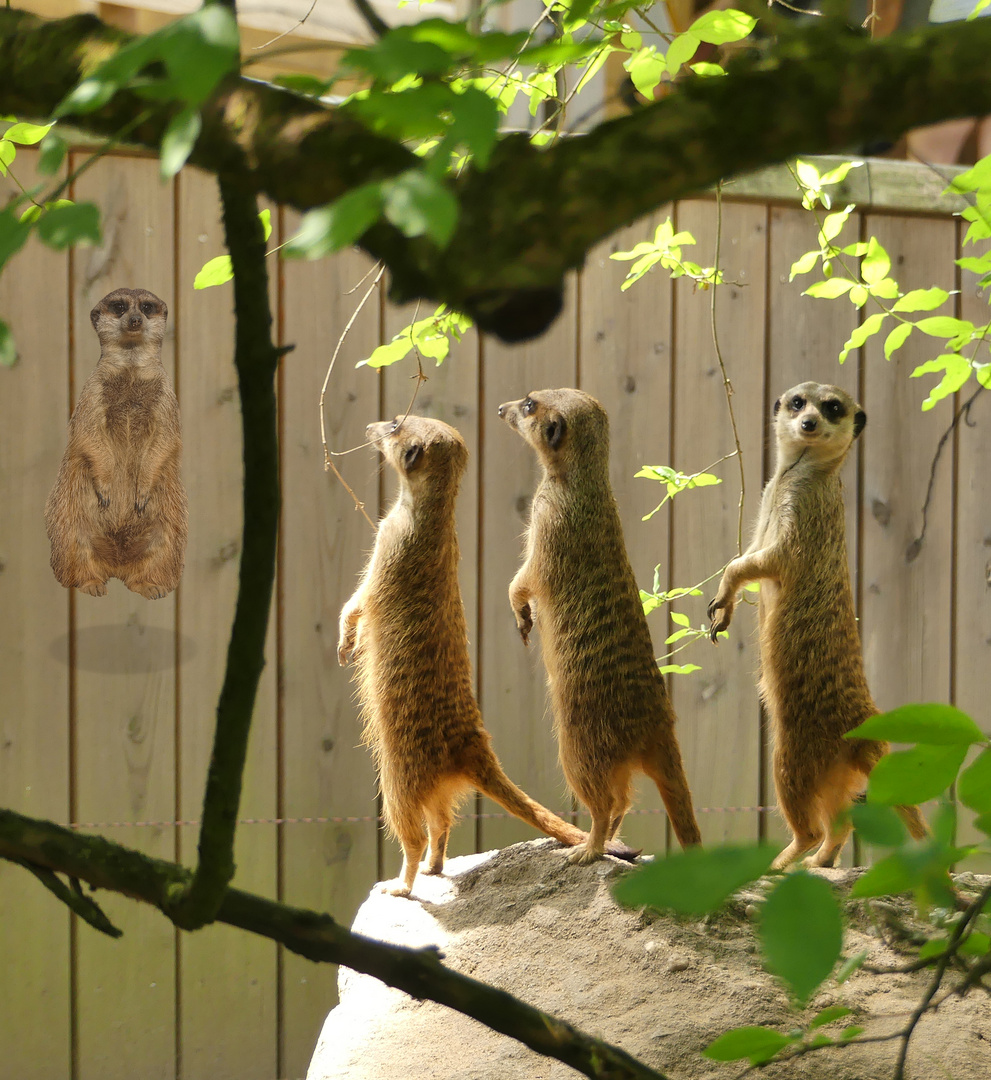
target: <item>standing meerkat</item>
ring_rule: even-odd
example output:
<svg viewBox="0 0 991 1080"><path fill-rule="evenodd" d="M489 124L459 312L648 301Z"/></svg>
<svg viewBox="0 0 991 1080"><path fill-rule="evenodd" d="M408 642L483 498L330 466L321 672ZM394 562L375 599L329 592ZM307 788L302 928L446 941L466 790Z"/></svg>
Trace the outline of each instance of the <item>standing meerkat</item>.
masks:
<svg viewBox="0 0 991 1080"><path fill-rule="evenodd" d="M833 385L805 382L784 393L773 406L777 456L774 474L764 489L754 536L747 551L727 565L717 595L708 606L711 639L729 626L740 588L748 582L761 581L759 605L760 694L770 718L774 741L773 773L779 806L794 838L772 863L777 870L789 865L818 843L820 848L806 862L813 866L832 866L853 828L845 811L865 788L870 770L889 748L883 741L843 739L844 734L878 712L865 678L846 553L844 509L840 467L866 423L866 414L848 394ZM929 832L916 806L897 808L913 837L920 839Z"/></svg>
<svg viewBox="0 0 991 1080"><path fill-rule="evenodd" d="M379 524L374 547L355 592L341 610L338 660L343 667L353 653L357 668L356 680L365 723L365 738L375 757L387 826L402 844L404 859L399 878L381 887L396 896L408 896L429 838L427 874L441 874L457 805L473 787L536 828L570 846L583 842L588 836L532 800L506 777L493 751L474 696L465 616L458 580L459 548L455 524L455 501L469 453L459 432L439 420L409 416L369 425L366 432L399 476L399 496ZM636 853L617 843L613 852L628 857Z"/></svg>
<svg viewBox="0 0 991 1080"><path fill-rule="evenodd" d="M160 599L176 588L182 572L187 531L187 502L180 475L181 437L177 399L160 360L168 312L165 302L147 290L118 289L105 296L90 313L101 347L100 362L84 384L69 424L67 446L44 513L52 547L51 566L59 583L96 597L107 594L106 581L113 576L147 599Z"/></svg>
<svg viewBox="0 0 991 1080"><path fill-rule="evenodd" d="M509 588L510 601L525 645L535 617L540 628L561 764L568 784L593 816L589 842L568 855L572 862L583 864L599 858L607 841L615 836L630 805L632 772L640 768L657 784L677 839L684 847L702 842L674 728L676 718L653 653L649 630L625 547L620 519L608 476L609 440L607 415L598 401L578 389L533 391L523 400L501 404L498 413L536 452L544 471L533 498L525 545L525 561Z"/></svg>

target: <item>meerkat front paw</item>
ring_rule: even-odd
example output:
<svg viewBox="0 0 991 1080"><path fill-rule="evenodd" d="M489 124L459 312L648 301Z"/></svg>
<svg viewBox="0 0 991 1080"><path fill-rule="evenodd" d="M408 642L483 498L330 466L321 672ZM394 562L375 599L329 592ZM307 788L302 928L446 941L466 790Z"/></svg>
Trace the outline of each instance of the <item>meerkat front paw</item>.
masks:
<svg viewBox="0 0 991 1080"><path fill-rule="evenodd" d="M356 638L356 630L352 628L340 635L338 644L337 653L339 664L342 668L347 666L354 650Z"/></svg>
<svg viewBox="0 0 991 1080"><path fill-rule="evenodd" d="M722 598L718 595L708 604L707 615L711 621L709 633L710 640L717 645L717 634L729 628L736 602L731 598Z"/></svg>
<svg viewBox="0 0 991 1080"><path fill-rule="evenodd" d="M568 862L573 865L588 865L597 861L602 857L603 852L598 852L593 849L586 843L575 846L566 856Z"/></svg>
<svg viewBox="0 0 991 1080"><path fill-rule="evenodd" d="M151 600L156 600L164 597L168 594L169 590L156 582L144 582L126 583L130 590L140 594L146 599Z"/></svg>
<svg viewBox="0 0 991 1080"><path fill-rule="evenodd" d="M515 612L517 624L524 645L528 646L529 642L529 634L533 626L531 610L529 603L525 603L520 609Z"/></svg>
<svg viewBox="0 0 991 1080"><path fill-rule="evenodd" d="M90 579L76 586L80 591L88 595L99 597L107 595L107 589L105 581L94 579Z"/></svg>

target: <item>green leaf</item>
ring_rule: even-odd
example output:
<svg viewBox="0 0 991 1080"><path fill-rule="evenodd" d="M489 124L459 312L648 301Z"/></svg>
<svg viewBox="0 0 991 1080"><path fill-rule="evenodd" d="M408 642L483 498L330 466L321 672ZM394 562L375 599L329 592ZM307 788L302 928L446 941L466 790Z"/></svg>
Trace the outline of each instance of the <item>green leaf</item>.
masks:
<svg viewBox="0 0 991 1080"><path fill-rule="evenodd" d="M820 243L824 248L826 243L836 237L841 231L854 207L851 203L842 211L837 211L826 216L820 231Z"/></svg>
<svg viewBox="0 0 991 1080"><path fill-rule="evenodd" d="M32 229L32 223L28 221L21 221L12 207L8 206L0 214L0 269L4 266L11 257L19 251L26 241Z"/></svg>
<svg viewBox="0 0 991 1080"><path fill-rule="evenodd" d="M918 954L918 959L922 960L934 958L942 955L946 950L949 939L945 936L937 938L933 938L924 943L920 948Z"/></svg>
<svg viewBox="0 0 991 1080"><path fill-rule="evenodd" d="M451 238L457 221L458 211L457 199L447 186L421 169L413 168L393 179L381 182L385 217L408 237L427 235L439 247L444 248Z"/></svg>
<svg viewBox="0 0 991 1080"><path fill-rule="evenodd" d="M698 665L690 663L682 665L672 664L660 666L659 670L661 674L689 674L702 668Z"/></svg>
<svg viewBox="0 0 991 1080"><path fill-rule="evenodd" d="M973 332L975 325L967 320L958 319L950 316L933 316L916 321L915 327L930 336L949 338Z"/></svg>
<svg viewBox="0 0 991 1080"><path fill-rule="evenodd" d="M14 144L0 138L0 175L7 176L9 167L15 159L16 155L16 148Z"/></svg>
<svg viewBox="0 0 991 1080"><path fill-rule="evenodd" d="M841 1041L846 1042L854 1038L865 1030L863 1026L857 1025L851 1025L841 1032L839 1037Z"/></svg>
<svg viewBox="0 0 991 1080"><path fill-rule="evenodd" d="M964 805L982 814L991 812L991 748L985 748L981 753L960 775L957 787L957 796Z"/></svg>
<svg viewBox="0 0 991 1080"><path fill-rule="evenodd" d="M40 125L28 123L16 123L3 132L2 139L21 145L34 145L40 142L50 131L54 124Z"/></svg>
<svg viewBox="0 0 991 1080"><path fill-rule="evenodd" d="M99 209L92 203L65 203L47 209L38 220L37 225L38 234L45 244L57 250L62 250L74 244L98 244L101 238Z"/></svg>
<svg viewBox="0 0 991 1080"><path fill-rule="evenodd" d="M922 411L929 411L941 400L958 391L968 380L972 371L971 363L958 354L954 353L942 355L915 368L909 377L917 377L927 374L942 371L944 376L937 385L933 387L922 405Z"/></svg>
<svg viewBox="0 0 991 1080"><path fill-rule="evenodd" d="M157 53L164 62L172 79L176 92L189 106L198 107L210 96L223 76L236 69L239 62L239 35L235 17L225 5L210 2L189 15L169 24L152 37L158 37Z"/></svg>
<svg viewBox="0 0 991 1080"><path fill-rule="evenodd" d="M770 1060L782 1049L797 1041L768 1027L749 1026L736 1028L726 1032L711 1043L702 1051L704 1056L717 1061L733 1061L747 1057L754 1065Z"/></svg>
<svg viewBox="0 0 991 1080"><path fill-rule="evenodd" d="M980 814L973 822L974 826L986 835L991 836L991 812Z"/></svg>
<svg viewBox="0 0 991 1080"><path fill-rule="evenodd" d="M668 71L672 76L676 75L683 64L691 60L701 43L701 39L690 30L677 36L669 47L665 55L665 60Z"/></svg>
<svg viewBox="0 0 991 1080"><path fill-rule="evenodd" d="M805 253L797 260L792 264L790 272L789 281L793 280L797 275L806 273L812 270L815 266L821 252L814 250Z"/></svg>
<svg viewBox="0 0 991 1080"><path fill-rule="evenodd" d="M200 270L195 277L193 285L195 291L223 284L233 279L233 270L230 255L222 255L209 260Z"/></svg>
<svg viewBox="0 0 991 1080"><path fill-rule="evenodd" d="M862 308L870 295L866 287L859 285L854 285L849 292L849 298L851 302L855 304L858 308Z"/></svg>
<svg viewBox="0 0 991 1080"><path fill-rule="evenodd" d="M815 165L797 158L795 165L795 169L799 180L806 188L818 189L821 185L821 177Z"/></svg>
<svg viewBox="0 0 991 1080"><path fill-rule="evenodd" d="M486 169L496 141L499 122L499 109L494 99L480 90L469 88L460 94L454 94L449 104L449 110L453 119L446 136L455 143L463 143L472 154L477 168Z"/></svg>
<svg viewBox="0 0 991 1080"><path fill-rule="evenodd" d="M810 1021L808 1026L809 1030L813 1030L819 1027L827 1025L847 1016L852 1015L852 1010L844 1006L831 1006L822 1010Z"/></svg>
<svg viewBox="0 0 991 1080"><path fill-rule="evenodd" d="M818 298L834 299L843 295L855 286L854 282L847 279L834 277L815 283L805 290L803 294Z"/></svg>
<svg viewBox="0 0 991 1080"><path fill-rule="evenodd" d="M187 107L171 118L163 134L160 150L160 174L163 180L168 180L178 173L186 162L202 129L202 121L199 111L192 107Z"/></svg>
<svg viewBox="0 0 991 1080"><path fill-rule="evenodd" d="M868 242L868 249L861 263L861 275L864 281L871 285L875 285L886 277L891 267L891 260L884 248L877 241L872 235Z"/></svg>
<svg viewBox="0 0 991 1080"><path fill-rule="evenodd" d="M839 356L840 363L844 362L852 350L863 346L867 339L879 331L887 315L883 311L871 315L862 323L854 329Z"/></svg>
<svg viewBox="0 0 991 1080"><path fill-rule="evenodd" d="M968 745L984 742L987 738L966 713L950 705L939 703L909 704L874 716L845 734L844 739L865 738L897 742L922 742L938 745Z"/></svg>
<svg viewBox="0 0 991 1080"><path fill-rule="evenodd" d="M721 44L741 40L749 35L756 23L756 19L742 11L734 9L707 12L694 21L689 30L701 40L713 44Z"/></svg>
<svg viewBox="0 0 991 1080"><path fill-rule="evenodd" d="M991 1L991 0L979 0L966 17L966 20L969 21L977 18L988 5Z"/></svg>
<svg viewBox="0 0 991 1080"><path fill-rule="evenodd" d="M786 876L769 894L761 910L759 931L768 968L785 981L798 1001L803 1004L834 968L841 951L843 926L839 904L829 883L800 870Z"/></svg>
<svg viewBox="0 0 991 1080"><path fill-rule="evenodd" d="M937 287L926 289L919 289L911 291L900 298L893 306L892 310L896 312L912 312L924 310L933 310L938 307L949 298L949 293Z"/></svg>
<svg viewBox="0 0 991 1080"><path fill-rule="evenodd" d="M922 743L909 750L890 752L877 763L870 774L867 797L869 802L890 805L916 804L934 798L946 790L953 782L967 753L967 745L934 745Z"/></svg>
<svg viewBox="0 0 991 1080"><path fill-rule="evenodd" d="M303 217L297 234L289 240L283 250L285 257L319 258L353 244L381 216L383 201L380 182L370 182L348 192L331 204L308 211Z"/></svg>
<svg viewBox="0 0 991 1080"><path fill-rule="evenodd" d="M16 364L18 357L18 353L11 329L5 321L0 320L0 366L7 367L11 367Z"/></svg>
<svg viewBox="0 0 991 1080"><path fill-rule="evenodd" d="M355 367L366 366L377 368L390 366L402 359L413 349L414 343L409 334L400 334L389 343L377 347L367 359L358 363Z"/></svg>
<svg viewBox="0 0 991 1080"><path fill-rule="evenodd" d="M680 626L686 627L690 627L690 620L688 616L677 612L671 612L670 615L671 621Z"/></svg>
<svg viewBox="0 0 991 1080"><path fill-rule="evenodd" d="M958 849L943 849L935 851L928 847L916 850L906 848L895 852L878 862L853 884L850 895L854 898L894 895L916 890L928 901L935 897L948 906L953 906L953 897L949 887L948 867L961 855Z"/></svg>
<svg viewBox="0 0 991 1080"><path fill-rule="evenodd" d="M958 952L964 955L978 957L987 955L991 948L991 939L985 934L979 931L971 931L963 941L959 947Z"/></svg>
<svg viewBox="0 0 991 1080"><path fill-rule="evenodd" d="M654 46L641 50L631 58L627 69L637 91L646 98L652 98L654 90L660 82L667 65L664 57L658 55Z"/></svg>
<svg viewBox="0 0 991 1080"><path fill-rule="evenodd" d="M68 149L67 143L58 135L50 133L41 141L38 162L38 171L44 175L51 176L58 172L64 162Z"/></svg>
<svg viewBox="0 0 991 1080"><path fill-rule="evenodd" d="M862 951L848 958L843 961L835 976L835 980L837 984L841 984L848 980L866 961L868 956L867 951Z"/></svg>
<svg viewBox="0 0 991 1080"><path fill-rule="evenodd" d="M821 176L819 182L824 186L839 183L845 179L852 168L864 166L865 162L861 161L849 161L841 163L833 169L828 171Z"/></svg>
<svg viewBox="0 0 991 1080"><path fill-rule="evenodd" d="M850 808L850 815L859 836L869 843L881 846L896 847L903 843L907 836L906 828L895 810L890 806L872 803L857 803Z"/></svg>
<svg viewBox="0 0 991 1080"><path fill-rule="evenodd" d="M268 207L259 212L259 218L262 224L264 239L267 242L270 237L272 232L271 215L271 211Z"/></svg>
<svg viewBox="0 0 991 1080"><path fill-rule="evenodd" d="M699 77L717 77L724 76L728 73L718 64L706 62L699 62L690 65L692 72Z"/></svg>
<svg viewBox="0 0 991 1080"><path fill-rule="evenodd" d="M915 328L915 324L908 322L897 324L891 331L886 338L884 349L885 359L890 360L892 354L903 345L909 336Z"/></svg>
<svg viewBox="0 0 991 1080"><path fill-rule="evenodd" d="M630 907L645 905L689 915L700 915L717 908L738 888L766 873L776 852L774 848L764 845L724 845L705 849L693 848L658 859L619 880L614 887L614 894L620 903Z"/></svg>

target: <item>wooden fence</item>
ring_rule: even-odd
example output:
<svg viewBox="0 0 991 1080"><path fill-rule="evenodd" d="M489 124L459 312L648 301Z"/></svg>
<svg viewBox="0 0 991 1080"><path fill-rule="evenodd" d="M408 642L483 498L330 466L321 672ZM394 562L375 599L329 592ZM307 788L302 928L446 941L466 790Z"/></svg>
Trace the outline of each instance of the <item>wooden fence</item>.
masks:
<svg viewBox="0 0 991 1080"><path fill-rule="evenodd" d="M0 374L0 803L190 864L235 591L240 529L239 419L233 368L231 286L193 292L195 272L222 248L214 184L194 171L162 186L152 160L107 157L77 180L74 196L102 206L103 246L61 256L32 243L0 278L0 315L13 325L21 361ZM565 313L543 339L513 349L469 334L421 389L415 407L457 425L473 453L459 508L463 584L483 713L506 771L533 796L555 808L568 808L550 729L539 649L523 650L505 597L536 476L532 455L495 415L498 403L545 386L579 385L603 400L613 421L612 474L638 579L648 587L657 565L662 587L691 585L712 576L737 549L738 466L733 458L715 466L723 485L683 495L645 524L640 520L661 498L657 485L632 476L642 462L698 472L733 450L733 437L710 327L711 295L658 271L621 294L625 265L607 257L647 235L666 212L611 239L570 284ZM907 377L928 343L918 335L888 364L875 343L840 369L835 357L858 317L851 305L810 300L788 279L791 262L816 242L809 215L751 184L723 202L720 256L729 284L719 290L716 319L742 442L748 523L769 464L768 409L779 392L806 378L838 382L860 396L870 422L847 471L850 547L869 677L882 708L913 700L954 700L986 725L990 637L991 401L981 397L947 443L936 472L924 546L912 561L931 463L951 414L948 406L920 413L925 387ZM352 252L320 262L271 263L279 339L297 347L283 362L279 382L284 497L277 601L251 744L239 832L237 885L349 920L374 880L399 868L398 848L379 833L373 770L362 746L349 677L336 663L337 616L372 540L370 527L324 467L316 403L330 356L363 290L368 261ZM99 897L125 937L113 942L77 922L23 870L0 861L0 1072L20 1080L266 1080L302 1077L323 1018L336 999L336 973L223 926L181 936L157 912L113 896ZM166 350L182 407L191 528L183 583L175 595L151 604L113 582L106 599L66 593L50 573L42 510L63 450L70 404L99 353L87 313L100 296L120 285L148 287L168 301L171 313ZM756 697L754 615L741 610L729 641L716 650L704 642L680 656L703 670L671 680L681 742L706 841L778 835ZM335 451L360 446L367 422L406 410L414 386L412 361L379 374L354 365L412 317L374 298L360 313L344 343L327 395L328 438ZM880 236L904 289L935 284L960 291L946 307L986 319L972 280L953 266L961 235L955 218L878 210L879 191L848 230ZM453 854L505 845L533 834L486 803L454 832ZM373 516L390 489L372 450L361 449L336 461ZM711 263L716 237L716 203L703 199L679 204L670 213L698 240L698 262ZM643 786L624 835L651 850L666 846L657 793ZM700 625L714 583L673 606ZM276 211L273 245L294 228L295 215ZM671 625L660 611L651 618L658 653Z"/></svg>

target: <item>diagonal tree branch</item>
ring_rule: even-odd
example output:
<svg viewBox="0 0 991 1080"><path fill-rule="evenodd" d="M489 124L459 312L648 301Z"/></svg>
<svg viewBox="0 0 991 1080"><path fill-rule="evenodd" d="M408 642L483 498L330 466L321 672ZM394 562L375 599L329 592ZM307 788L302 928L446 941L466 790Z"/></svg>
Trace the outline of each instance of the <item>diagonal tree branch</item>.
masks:
<svg viewBox="0 0 991 1080"><path fill-rule="evenodd" d="M563 1021L530 1006L503 991L444 967L435 949L416 950L384 943L347 931L326 914L296 908L234 889L227 889L216 917L219 921L271 939L309 960L337 963L375 977L414 996L443 1004L519 1041L539 1053L561 1061L594 1080L666 1080L664 1075L646 1066L618 1048L587 1035ZM0 858L74 876L97 888L108 889L150 904L169 915L176 898L187 888L191 875L183 867L147 856L97 836L83 836L47 821L28 818L8 810L0 810Z"/></svg>
<svg viewBox="0 0 991 1080"><path fill-rule="evenodd" d="M695 193L728 176L803 153L833 153L881 136L893 138L912 127L958 116L991 112L991 20L946 24L872 42L828 21L820 20L735 61L727 78L685 79L667 98L541 152L519 134L502 138L485 172L469 166L452 183L462 208L454 236L444 252L422 237L408 239L384 222L364 234L360 245L390 268L393 300L440 299L472 316L481 328L511 341L538 334L552 322L559 308L563 278L596 242L663 203ZM213 173L226 173L246 162L245 184L277 201L303 210L332 201L360 183L396 175L419 162L404 146L373 133L347 115L271 85L231 77L203 110L203 130L189 161ZM74 84L130 37L87 15L46 23L26 13L0 9L0 112L46 117ZM147 103L122 92L99 112L77 119L78 126L98 136L116 132ZM135 143L156 150L171 111L163 104L131 136Z"/></svg>

